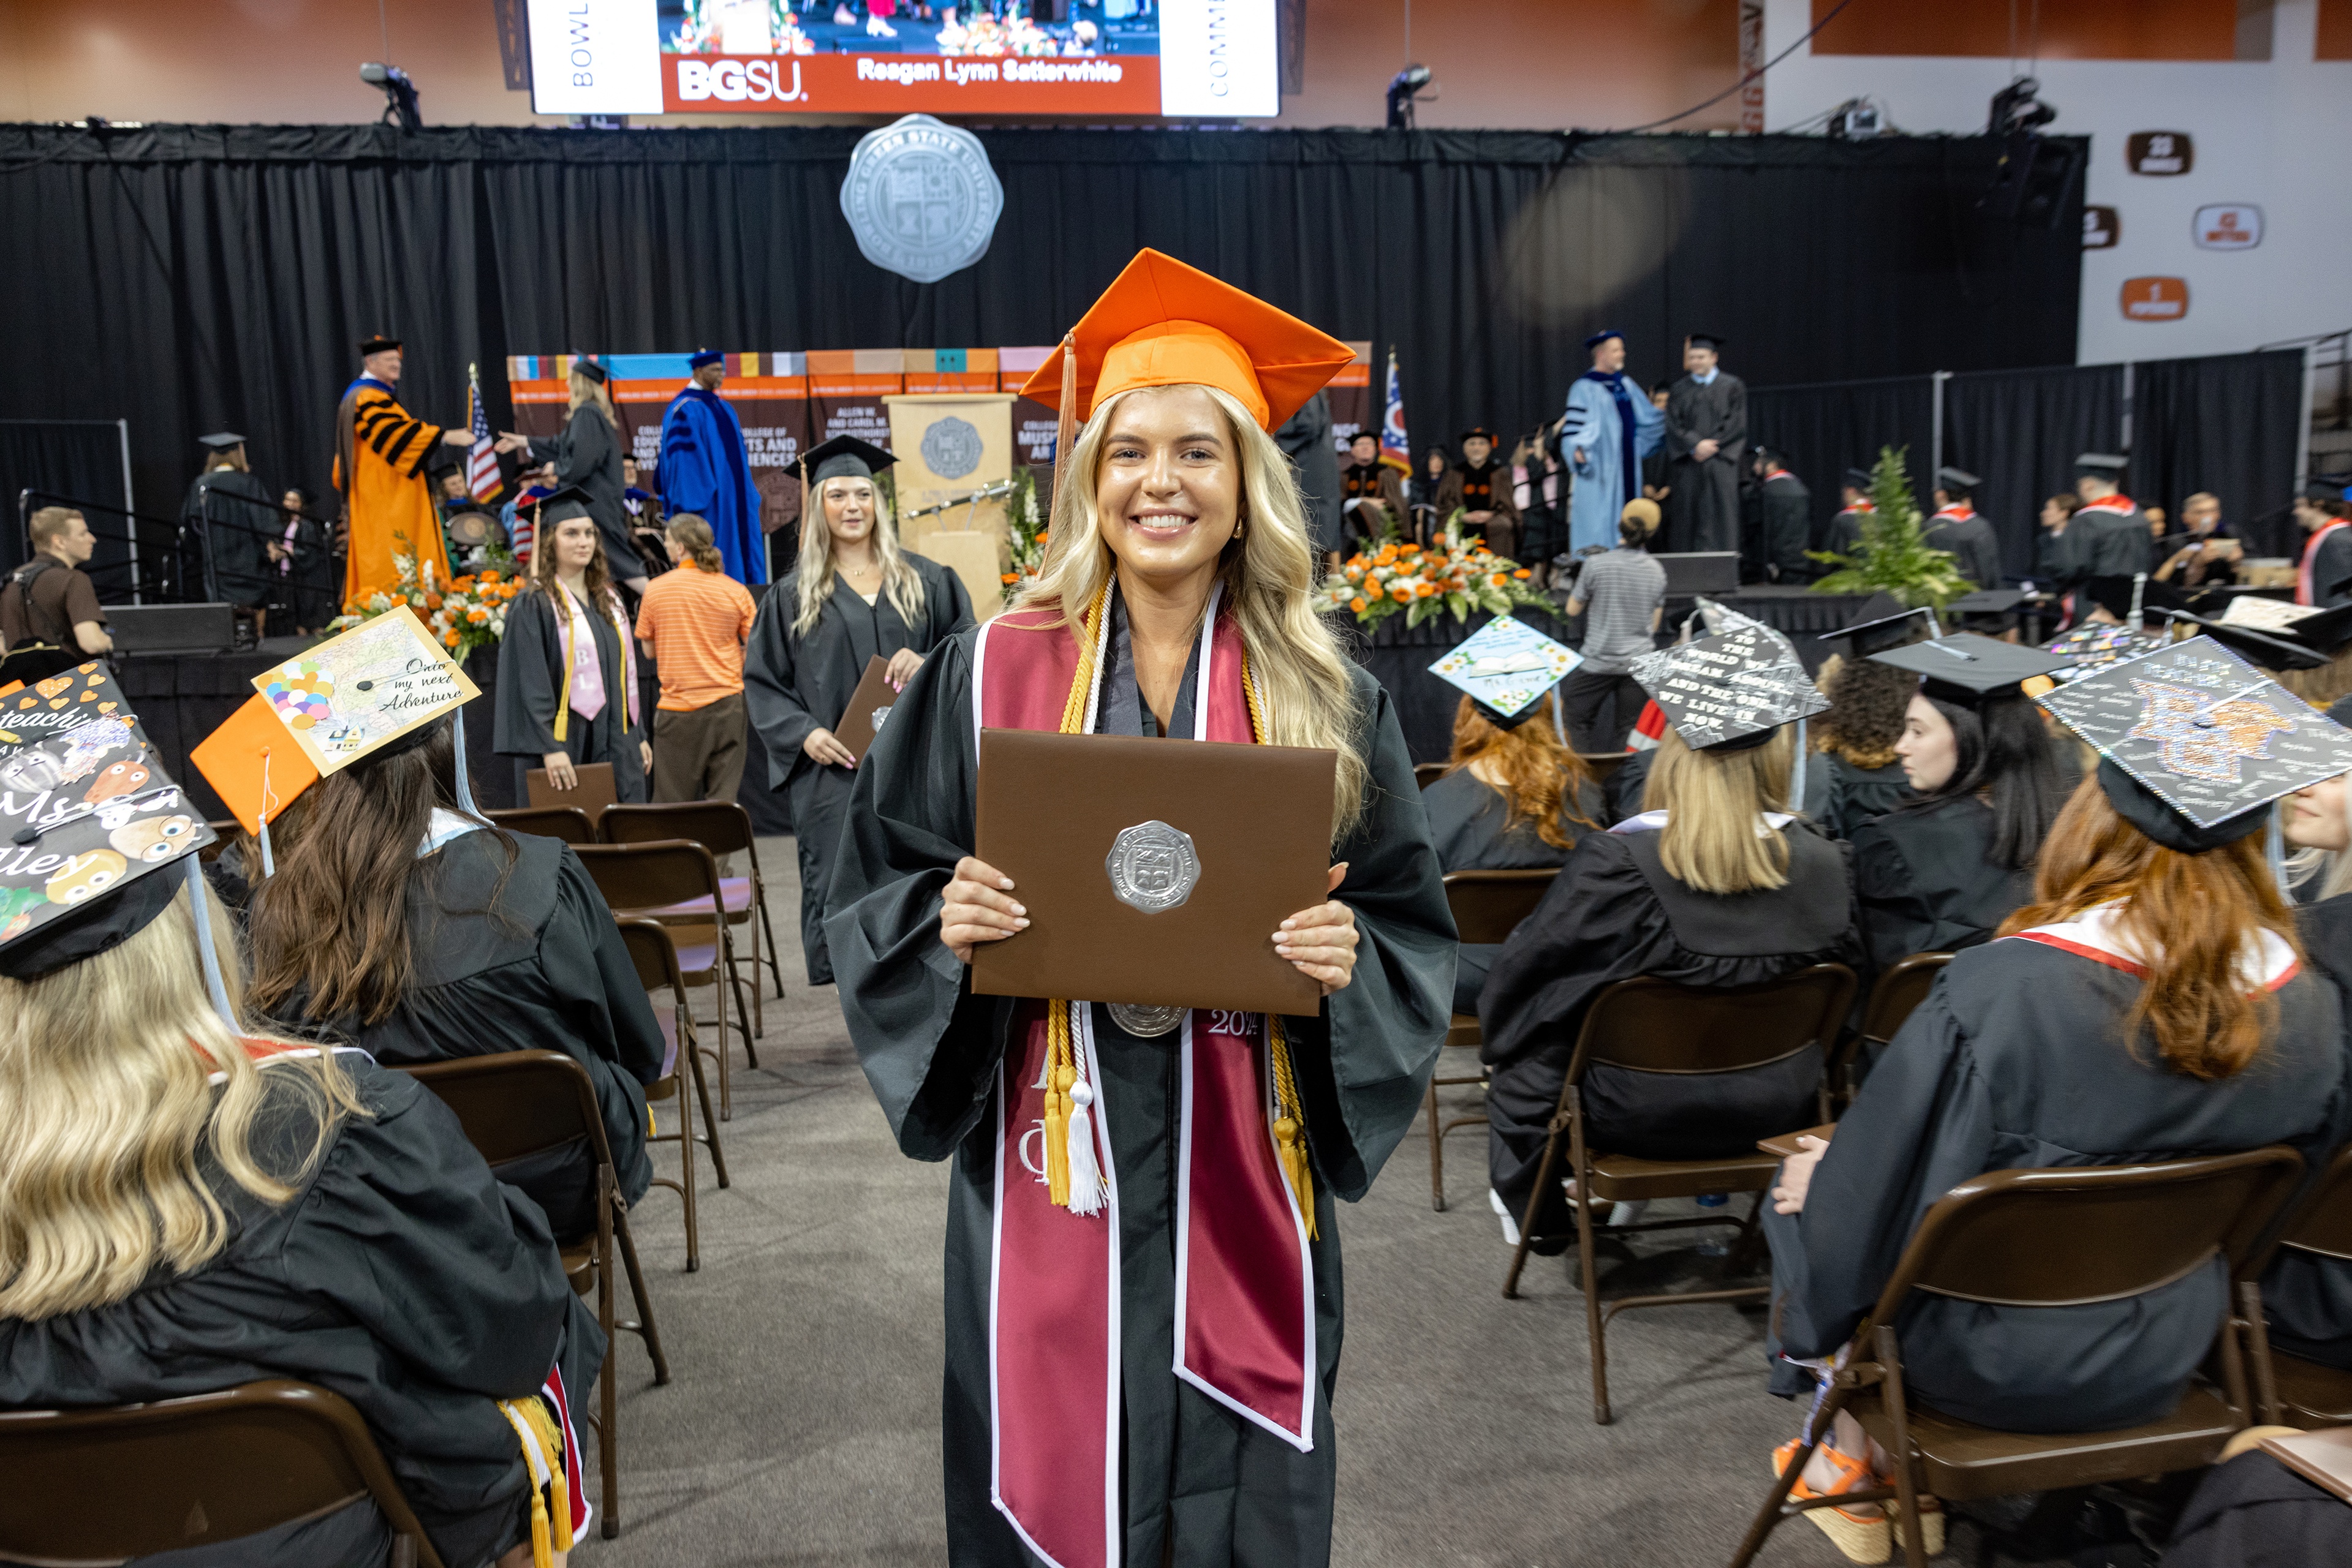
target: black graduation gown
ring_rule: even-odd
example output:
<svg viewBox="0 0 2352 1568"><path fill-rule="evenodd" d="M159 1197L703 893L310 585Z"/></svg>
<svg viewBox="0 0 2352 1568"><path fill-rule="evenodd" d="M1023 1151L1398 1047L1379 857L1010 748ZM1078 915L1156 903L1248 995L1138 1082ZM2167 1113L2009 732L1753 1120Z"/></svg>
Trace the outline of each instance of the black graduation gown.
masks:
<svg viewBox="0 0 2352 1568"><path fill-rule="evenodd" d="M1832 838L1850 840L1862 822L1894 810L1916 797L1899 761L1876 769L1863 769L1833 752L1816 752L1808 760L1808 785L1805 810L1807 816ZM1811 781L1817 768L1822 781L1817 790Z"/></svg>
<svg viewBox="0 0 2352 1568"><path fill-rule="evenodd" d="M801 873L801 934L809 984L828 985L835 978L824 936L826 893L855 778L854 769L816 764L802 748L813 730L836 728L870 659L908 649L928 656L950 637L974 625L972 608L960 577L932 560L909 552L905 558L923 580L924 603L917 623L909 625L884 591L870 607L838 577L816 623L804 635L793 630L798 612L797 570L784 577L763 597L747 648L744 669L748 712L767 755L770 789L787 792Z"/></svg>
<svg viewBox="0 0 2352 1568"><path fill-rule="evenodd" d="M1811 1375L1777 1358L1832 1355L1870 1310L1924 1212L1953 1186L1989 1170L2159 1161L2289 1145L2315 1170L2347 1134L2347 1067L2342 1006L2334 985L2300 972L2278 987L2276 1025L2253 1067L2212 1083L2165 1071L2149 1039L2126 1044L2121 1025L2140 988L2136 977L2095 959L2034 941L2009 938L1959 953L1870 1074L1814 1174L1801 1216L1763 1215L1773 1254L1775 1340L1767 1343L1775 1393L1810 1393ZM2228 1301L2224 1264L2218 1259L2185 1280L2126 1301L2058 1308L2011 1308L1917 1295L1897 1321L1907 1386L1916 1400L1959 1418L2016 1431L2102 1431L2157 1419L2171 1409L2212 1345Z"/></svg>
<svg viewBox="0 0 2352 1568"><path fill-rule="evenodd" d="M320 631L339 613L344 570L333 549L333 526L307 517L297 520L293 559L279 579L280 592L289 603L296 627Z"/></svg>
<svg viewBox="0 0 2352 1568"><path fill-rule="evenodd" d="M1345 547L1345 537L1339 480L1340 465L1333 439L1333 424L1328 393L1319 391L1274 433L1276 440L1292 460L1297 472L1309 533L1318 559Z"/></svg>
<svg viewBox="0 0 2352 1568"><path fill-rule="evenodd" d="M2324 607L2335 607L2352 602L2352 528L2332 531L2321 543L2313 561L2314 602Z"/></svg>
<svg viewBox="0 0 2352 1568"><path fill-rule="evenodd" d="M2136 505L2128 513L2078 511L2061 536L2045 529L2039 536L2038 573L2066 588L2092 577L2127 577L2154 571L2154 542L2144 514Z"/></svg>
<svg viewBox="0 0 2352 1568"><path fill-rule="evenodd" d="M1506 831L1508 810L1502 792L1463 768L1440 778L1421 793L1440 871L1547 869L1562 865L1570 852L1547 843L1528 821ZM1486 976L1501 944L1459 944L1454 1004L1456 1013L1475 1013ZM1587 779L1572 800L1563 800L1559 824L1571 841L1609 822L1606 800L1599 784Z"/></svg>
<svg viewBox="0 0 2352 1568"><path fill-rule="evenodd" d="M2352 1262L2281 1249L2262 1279L2261 1287L2273 1348L2301 1358L2352 1371ZM2352 895L2341 895L2298 909L2297 923L2306 955L2342 995L2352 991Z"/></svg>
<svg viewBox="0 0 2352 1568"><path fill-rule="evenodd" d="M516 800L529 800L524 774L541 767L546 753L561 750L580 763L611 764L617 800L641 804L648 798L640 743L649 741L651 732L643 723L630 723L627 715L628 669L619 631L604 608L592 608L585 617L593 637L605 693L605 704L593 718L585 718L574 708L569 711L565 738L558 742L552 729L563 689L565 648L555 604L535 587L510 602L499 652L494 721L494 749L516 758Z"/></svg>
<svg viewBox="0 0 2352 1568"><path fill-rule="evenodd" d="M1874 974L1914 953L1959 950L1987 943L2002 920L2032 898L2034 873L2032 866L2013 871L1992 860L1995 821L1990 806L1968 794L1875 816L1851 831L1857 899L1869 964Z"/></svg>
<svg viewBox="0 0 2352 1568"><path fill-rule="evenodd" d="M268 559L267 545L281 540L286 519L267 486L255 475L235 468L217 468L201 476L192 483L182 510L183 526L200 545L203 589L207 599L247 607L264 604L277 589L276 564Z"/></svg>
<svg viewBox="0 0 2352 1568"><path fill-rule="evenodd" d="M1092 1019L1119 1186L1127 1552L1129 1568L1317 1568L1328 1562L1335 1468L1330 1405L1341 1341L1343 1296L1333 1197L1359 1200L1413 1120L1448 1024L1454 937L1408 754L1389 695L1368 673L1351 669L1370 776L1364 817L1331 853L1350 867L1338 895L1354 909L1360 938L1352 984L1326 1000L1319 1017L1286 1019L1314 1164L1317 1239L1312 1242L1319 1386L1311 1452L1303 1454L1173 1377L1175 1053L1170 1040L1129 1037L1098 1005ZM828 934L851 1037L904 1153L917 1159L954 1159L947 1227L944 1469L950 1561L960 1568L1009 1568L1035 1563L990 1502L989 1288L993 1204L993 1082L1015 1003L970 994L968 972L939 941L940 892L974 840L975 758L969 632L945 643L909 685L856 780L835 877ZM1100 728L1124 727L1120 660L1111 661Z"/></svg>
<svg viewBox="0 0 2352 1568"><path fill-rule="evenodd" d="M1997 589L2002 585L2002 569L1998 538L1991 523L1979 513L1965 518L1931 519L1922 526L1923 541L1931 549L1949 552L1956 558L1956 570L1979 589Z"/></svg>
<svg viewBox="0 0 2352 1568"><path fill-rule="evenodd" d="M2245 1452L2205 1472L2179 1517L2161 1559L2166 1568L2312 1568L2315 1564L2352 1561L2352 1511L2336 1496L2298 1475L2264 1451Z"/></svg>
<svg viewBox="0 0 2352 1568"><path fill-rule="evenodd" d="M1859 948L1844 850L1794 821L1779 831L1790 847L1788 884L1728 897L1694 893L1664 872L1656 831L1590 834L1578 843L1557 882L1497 956L1481 998L1482 1059L1488 1066L1491 1185L1515 1215L1523 1215L1582 1019L1601 990L1616 981L1645 975L1699 988L1758 984L1817 963L1855 963ZM1813 1124L1823 1056L1813 1046L1786 1061L1729 1073L1685 1078L1604 1067L1589 1068L1582 1088L1589 1147L1642 1157L1684 1159L1747 1152L1757 1139ZM1538 1229L1558 1236L1567 1228L1566 1207L1556 1186L1546 1197Z"/></svg>
<svg viewBox="0 0 2352 1568"><path fill-rule="evenodd" d="M1668 460L1663 482L1671 487L1664 507L1664 549L1675 551L1723 551L1739 549L1740 516L1739 479L1747 436L1746 388L1738 377L1720 371L1706 385L1687 374L1675 382L1669 392L1660 448ZM1718 441L1721 449L1702 464L1692 455L1696 444L1704 438Z"/></svg>
<svg viewBox="0 0 2352 1568"><path fill-rule="evenodd" d="M352 1018L310 1019L298 997L285 1010L289 1026L355 1044L386 1063L417 1063L525 1050L560 1050L583 1063L593 1082L624 1196L634 1204L649 1188L652 1174L643 1088L662 1075L666 1041L614 919L594 883L568 844L555 839L478 830L453 839L422 862L406 895L415 967L411 988L390 1015L371 1025ZM499 1167L498 1175L538 1201L559 1239L572 1241L595 1227L594 1165L585 1145ZM516 847L510 874L501 837Z"/></svg>
<svg viewBox="0 0 2352 1568"><path fill-rule="evenodd" d="M586 494L585 504L597 527L606 553L609 575L618 584L646 575L646 570L634 545L630 518L625 505L622 444L611 423L591 403L573 410L564 431L555 437L531 437L530 453L535 464L555 463L560 486L579 486Z"/></svg>
<svg viewBox="0 0 2352 1568"><path fill-rule="evenodd" d="M1846 508L1833 515L1823 535L1820 549L1824 551L1843 555L1851 555L1859 551L1861 541L1863 522L1872 514L1859 509ZM1821 567L1823 573L1833 569Z"/></svg>
<svg viewBox="0 0 2352 1568"><path fill-rule="evenodd" d="M478 1568L530 1535L526 1473L518 1437L494 1401L531 1396L558 1364L582 1435L605 1343L593 1310L572 1291L543 1216L526 1197L495 1181L449 1110L409 1078L345 1051L337 1055L368 1113L343 1120L292 1200L273 1208L235 1185L205 1155L205 1178L231 1221L231 1239L215 1258L184 1277L163 1269L125 1301L38 1321L0 1318L0 1408L89 1406L171 1399L276 1377L325 1385L357 1406L404 1495L449 1568ZM371 1501L316 1520L232 1542L138 1560L163 1568L353 1568L384 1562L389 1532ZM267 1169L293 1171L316 1134L315 1113L289 1082L257 1124L256 1151ZM292 1076L291 1063L260 1070Z"/></svg>
<svg viewBox="0 0 2352 1568"><path fill-rule="evenodd" d="M1810 567L1804 553L1810 528L1811 504L1810 489L1793 475L1783 472L1769 476L1759 487L1759 528L1748 553L1760 565L1774 567L1780 580L1794 581Z"/></svg>

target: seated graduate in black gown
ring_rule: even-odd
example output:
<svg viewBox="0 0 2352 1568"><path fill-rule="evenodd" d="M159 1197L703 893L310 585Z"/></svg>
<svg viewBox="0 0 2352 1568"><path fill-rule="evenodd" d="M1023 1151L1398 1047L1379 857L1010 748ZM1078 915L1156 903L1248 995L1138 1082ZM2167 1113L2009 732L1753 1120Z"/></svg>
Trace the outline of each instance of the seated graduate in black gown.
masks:
<svg viewBox="0 0 2352 1568"><path fill-rule="evenodd" d="M1874 974L1915 953L1956 951L1989 941L2004 918L2032 897L2035 858L2074 782L2060 744L2027 693L2027 683L2041 690L2068 661L2042 651L1968 632L1871 655L1878 667L1919 688L1909 697L1905 729L1896 749L1918 799L1861 824L1851 834L1856 890L1869 963Z"/></svg>
<svg viewBox="0 0 2352 1568"><path fill-rule="evenodd" d="M893 454L853 437L842 435L809 451L803 459L804 508L796 567L765 597L743 657L748 713L766 754L769 786L788 799L801 875L801 934L808 983L827 986L835 978L824 933L826 893L855 778L856 758L834 734L871 659L884 658L889 681L901 691L936 647L974 624L973 609L961 580L947 568L903 548L887 496L875 480L897 461Z"/></svg>
<svg viewBox="0 0 2352 1568"><path fill-rule="evenodd" d="M2341 774L2300 789L2277 803L2285 844L2298 852L2287 862L2310 862L2296 894L2309 897L2296 912L2299 934L2313 967L2331 977L2339 989L2352 995L2352 779ZM2352 1371L2352 1263L2306 1252L2281 1249L2260 1282L2273 1347L2301 1358Z"/></svg>
<svg viewBox="0 0 2352 1568"><path fill-rule="evenodd" d="M1822 706L1785 639L1761 627L1717 634L1661 652L1634 671L1673 726L1656 747L1642 813L1579 841L1552 888L1496 957L1478 1008L1488 1068L1492 1201L1514 1246L1583 1016L1603 988L1645 975L1699 988L1756 985L1821 962L1854 963L1860 956L1844 851L1785 811L1794 742L1787 726ZM1787 1061L1701 1079L1609 1068L1591 1069L1582 1086L1591 1145L1639 1158L1691 1159L1749 1151L1756 1139L1811 1124L1822 1061L1817 1048ZM1561 1192L1543 1193L1537 1234L1564 1238L1569 1228Z"/></svg>
<svg viewBox="0 0 2352 1568"><path fill-rule="evenodd" d="M2172 1160L2286 1144L2316 1170L2352 1129L2344 1009L2337 987L2305 965L2294 922L2263 853L2270 799L2352 758L2345 733L2237 661L2207 656L2200 641L2077 680L2043 700L2108 756L2072 796L2042 848L2034 902L2010 915L1998 940L1960 953L1901 1030L1827 1145L1786 1161L1763 1225L1773 1252L1774 1331L1768 1346L1773 1391L1793 1397L1815 1386L1808 1362L1836 1356L1873 1305L1925 1211L1952 1187L1988 1170ZM1900 1322L1906 1382L1916 1402L1971 1422L2022 1432L2104 1431L2157 1419L2174 1407L2213 1343L2228 1305L2224 1264L2219 1260L2167 1288L2121 1302L2026 1310L1915 1296ZM1887 1470L1858 1427L1842 1416L1832 1443L1807 1466L1800 1488L1822 1494L1859 1489ZM1815 1522L1884 1538L1885 1521L1865 1505ZM2198 660L2195 686L2165 681L2161 659ZM2210 729L2194 726L2201 693L2231 712ZM2269 739L2292 723L2295 762ZM2182 809L2111 759L2119 754Z"/></svg>
<svg viewBox="0 0 2352 1568"><path fill-rule="evenodd" d="M527 773L543 768L558 790L574 787L577 765L611 764L616 798L622 802L645 802L651 759L650 733L643 720L633 622L611 580L597 523L582 491L569 486L543 500L525 591L509 603L500 646L496 692L495 750L516 758L516 800L528 802Z"/></svg>
<svg viewBox="0 0 2352 1568"><path fill-rule="evenodd" d="M667 1043L608 907L571 846L552 838L507 833L473 812L455 788L450 718L438 718L303 789L272 827L275 872L255 884L248 916L255 1009L293 1033L358 1046L383 1062L416 1063L527 1050L559 1050L581 1061L593 1083L624 1197L634 1204L652 1181L645 1086L662 1076ZM584 1144L499 1167L499 1176L539 1202L559 1239L571 1241L596 1228L593 1154Z"/></svg>
<svg viewBox="0 0 2352 1568"><path fill-rule="evenodd" d="M1832 656L1818 672L1816 683L1832 706L1808 724L1811 748L1801 810L1810 821L1834 839L1851 839L1855 827L1915 798L1913 787L1895 750L1903 734L1912 682L1902 674L1871 664L1869 655L1927 636L1929 611L1904 611L1891 594L1875 595L1844 628L1823 640L1843 640L1845 653Z"/></svg>
<svg viewBox="0 0 2352 1568"><path fill-rule="evenodd" d="M204 892L192 841L177 859L132 856L122 878L0 946L0 1409L83 1407L173 1399L278 1377L322 1385L356 1406L404 1495L449 1568L529 1568L533 1486L511 1412L549 1442L589 1400L606 1344L593 1311L572 1290L543 1215L492 1176L447 1107L415 1082L353 1051L315 1049L272 1038L243 1022L243 985L227 912ZM391 1532L365 1498L334 1511L253 1535L138 1558L141 1568L373 1568L386 1561ZM576 1448L564 1443L565 1509L543 1488L560 1547L587 1525Z"/></svg>
<svg viewBox="0 0 2352 1568"><path fill-rule="evenodd" d="M1602 828L1605 810L1601 790L1576 754L1560 744L1546 701L1539 698L1508 716L1465 695L1457 708L1448 771L1421 792L1441 871L1544 869L1561 865L1579 837ZM1458 949L1454 1009L1472 1014L1499 945L1464 944Z"/></svg>

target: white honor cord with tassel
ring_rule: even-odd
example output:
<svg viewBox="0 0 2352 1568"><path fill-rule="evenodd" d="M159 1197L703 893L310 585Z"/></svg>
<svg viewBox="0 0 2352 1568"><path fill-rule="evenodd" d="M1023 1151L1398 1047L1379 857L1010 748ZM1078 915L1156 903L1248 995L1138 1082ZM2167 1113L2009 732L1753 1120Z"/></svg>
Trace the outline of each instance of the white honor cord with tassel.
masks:
<svg viewBox="0 0 2352 1568"><path fill-rule="evenodd" d="M226 994L209 916L208 894L199 854L191 853L184 857L184 872L205 979L213 1006L226 1027L234 1034L239 1028Z"/></svg>
<svg viewBox="0 0 2352 1568"><path fill-rule="evenodd" d="M1787 808L1791 814L1803 813L1808 754L1807 721L1801 716L1796 722L1795 749L1790 785L1790 797Z"/></svg>
<svg viewBox="0 0 2352 1568"><path fill-rule="evenodd" d="M1067 1148L1069 1181L1069 1209L1073 1214L1092 1216L1102 1209L1104 1198L1101 1173L1094 1145L1093 1120L1089 1108L1094 1102L1094 1093L1086 1075L1075 1080L1069 1091L1073 1107L1067 1122ZM1076 1030L1072 1043L1074 1058L1084 1063L1087 1053Z"/></svg>
<svg viewBox="0 0 2352 1568"><path fill-rule="evenodd" d="M269 749L266 746L261 753L260 802L257 810L257 835L262 857L263 874L265 879L276 874L268 826L275 800L269 782Z"/></svg>
<svg viewBox="0 0 2352 1568"><path fill-rule="evenodd" d="M454 765L454 781L457 810L468 816L480 817L480 813L470 792L464 724L465 715L462 708L452 715Z"/></svg>
<svg viewBox="0 0 2352 1568"><path fill-rule="evenodd" d="M2284 845L2282 815L2278 805L2273 803L2266 829L2266 861L2277 886L2291 906L2294 901L2284 858Z"/></svg>

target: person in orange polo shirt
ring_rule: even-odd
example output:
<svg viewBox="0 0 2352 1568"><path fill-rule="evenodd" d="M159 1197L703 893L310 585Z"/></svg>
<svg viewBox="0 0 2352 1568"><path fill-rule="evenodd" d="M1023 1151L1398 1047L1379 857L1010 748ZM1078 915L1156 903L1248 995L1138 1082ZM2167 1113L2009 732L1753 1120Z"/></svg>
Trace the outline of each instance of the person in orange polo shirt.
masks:
<svg viewBox="0 0 2352 1568"><path fill-rule="evenodd" d="M727 575L709 526L700 516L684 512L668 519L666 536L677 567L650 580L636 617L636 635L656 666L661 693L653 727L653 800L657 802L735 800L746 761L746 721L743 691L743 649L755 620L756 605L746 587Z"/></svg>

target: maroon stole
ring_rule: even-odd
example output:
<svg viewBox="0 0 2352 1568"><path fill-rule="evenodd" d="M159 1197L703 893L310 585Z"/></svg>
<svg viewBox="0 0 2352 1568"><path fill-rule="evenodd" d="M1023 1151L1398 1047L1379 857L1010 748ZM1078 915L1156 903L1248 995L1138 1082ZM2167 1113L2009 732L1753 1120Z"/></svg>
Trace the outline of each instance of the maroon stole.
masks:
<svg viewBox="0 0 2352 1568"><path fill-rule="evenodd" d="M992 1499L1029 1548L1055 1568L1116 1568L1123 1561L1119 1199L1108 1124L1124 1108L1103 1092L1087 1003L1072 1003L1076 1066L1095 1094L1090 1115L1105 1202L1091 1215L1053 1204L1045 1177L1044 1096L1049 1040L1046 1001L1019 1001L995 1089L994 1229L990 1287ZM1307 1227L1282 1170L1273 1131L1274 1092L1264 1016L1195 1009L1181 1025L1176 1204L1174 1375L1305 1452L1312 1449L1316 1350ZM974 728L1058 729L1079 662L1078 630L1041 611L1003 614L979 630L972 658ZM1241 635L1211 597L1194 739L1250 743L1255 739L1244 684ZM1109 614L1104 607L1084 728L1095 729Z"/></svg>

